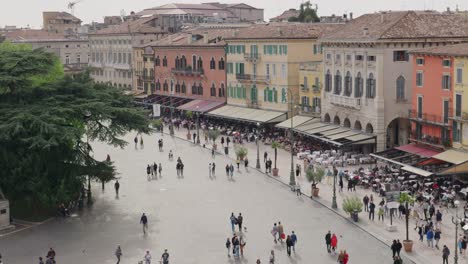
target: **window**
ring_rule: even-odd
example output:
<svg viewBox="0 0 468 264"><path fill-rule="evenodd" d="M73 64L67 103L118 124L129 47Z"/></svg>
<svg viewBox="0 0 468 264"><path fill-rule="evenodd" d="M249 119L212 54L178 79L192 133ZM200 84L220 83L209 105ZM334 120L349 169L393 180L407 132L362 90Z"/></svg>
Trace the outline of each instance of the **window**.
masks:
<svg viewBox="0 0 468 264"><path fill-rule="evenodd" d="M362 97L363 91L363 80L359 71L355 79L355 97L358 98Z"/></svg>
<svg viewBox="0 0 468 264"><path fill-rule="evenodd" d="M123 53L122 57L123 55L123 63L126 64L127 62L127 54L125 53Z"/></svg>
<svg viewBox="0 0 468 264"><path fill-rule="evenodd" d="M356 61L362 61L363 59L363 55L356 55L355 57Z"/></svg>
<svg viewBox="0 0 468 264"><path fill-rule="evenodd" d="M270 79L270 64L266 64L266 68L264 69L266 69L266 73L267 79Z"/></svg>
<svg viewBox="0 0 468 264"><path fill-rule="evenodd" d="M416 86L418 87L422 87L423 85L423 72L421 71L417 71L416 76Z"/></svg>
<svg viewBox="0 0 468 264"><path fill-rule="evenodd" d="M195 95L196 95L198 91L197 87L195 83L193 83L192 88L192 94Z"/></svg>
<svg viewBox="0 0 468 264"><path fill-rule="evenodd" d="M407 51L403 50L396 50L398 51L393 51L393 61L408 61L409 59L409 55Z"/></svg>
<svg viewBox="0 0 468 264"><path fill-rule="evenodd" d="M373 73L370 73L366 83L366 98L371 98L369 99L375 98L376 89L375 85L375 81Z"/></svg>
<svg viewBox="0 0 468 264"><path fill-rule="evenodd" d="M341 61L341 55L340 54L336 54L335 59L338 63L339 62Z"/></svg>
<svg viewBox="0 0 468 264"><path fill-rule="evenodd" d="M219 89L218 96L221 97L225 97L225 88L224 83L221 83L221 85Z"/></svg>
<svg viewBox="0 0 468 264"><path fill-rule="evenodd" d="M374 62L376 61L376 56L370 55L371 56L367 56L367 61Z"/></svg>
<svg viewBox="0 0 468 264"><path fill-rule="evenodd" d="M330 92L331 90L332 82L332 78L330 72L330 70L327 70L327 73L325 75L325 90L326 92Z"/></svg>
<svg viewBox="0 0 468 264"><path fill-rule="evenodd" d="M331 54L329 53L326 54L326 59L329 60L331 59Z"/></svg>
<svg viewBox="0 0 468 264"><path fill-rule="evenodd" d="M213 57L212 56L210 63L210 69L213 70L215 69L216 65L216 63Z"/></svg>
<svg viewBox="0 0 468 264"><path fill-rule="evenodd" d="M350 73L349 70L346 74L345 81L345 86L344 95L350 97L352 93L352 78Z"/></svg>
<svg viewBox="0 0 468 264"><path fill-rule="evenodd" d="M198 95L203 95L203 88L201 83L199 83L198 90Z"/></svg>
<svg viewBox="0 0 468 264"><path fill-rule="evenodd" d="M181 87L181 91L182 93L186 93L186 86L185 82L183 82Z"/></svg>
<svg viewBox="0 0 468 264"><path fill-rule="evenodd" d="M185 56L183 54L180 61L180 68L185 69L187 66L187 61Z"/></svg>
<svg viewBox="0 0 468 264"><path fill-rule="evenodd" d="M159 80L159 78L156 83L156 90L161 90L161 84Z"/></svg>
<svg viewBox="0 0 468 264"><path fill-rule="evenodd" d="M341 94L342 84L342 78L339 70L338 70L335 75L334 88L334 94L339 95Z"/></svg>
<svg viewBox="0 0 468 264"><path fill-rule="evenodd" d="M251 89L250 100L254 103L256 103L258 100L257 93L257 89L256 85L253 85Z"/></svg>
<svg viewBox="0 0 468 264"><path fill-rule="evenodd" d="M180 69L180 61L179 56L176 56L175 61L175 67L176 69Z"/></svg>
<svg viewBox="0 0 468 264"><path fill-rule="evenodd" d="M450 89L450 75L448 74L444 74L442 77L442 89Z"/></svg>
<svg viewBox="0 0 468 264"><path fill-rule="evenodd" d="M163 91L168 91L169 89L168 90L168 85L167 80L165 80L163 86Z"/></svg>
<svg viewBox="0 0 468 264"><path fill-rule="evenodd" d="M463 69L461 68L457 68L456 73L456 80L457 84L462 84L463 82Z"/></svg>
<svg viewBox="0 0 468 264"><path fill-rule="evenodd" d="M396 81L396 97L397 101L401 101L405 100L405 79L403 76L399 76Z"/></svg>
<svg viewBox="0 0 468 264"><path fill-rule="evenodd" d="M68 55L67 55L65 59L65 64L70 64L70 59Z"/></svg>
<svg viewBox="0 0 468 264"><path fill-rule="evenodd" d="M155 66L160 66L160 60L159 56L157 56L155 62Z"/></svg>
<svg viewBox="0 0 468 264"><path fill-rule="evenodd" d="M459 118L461 117L461 115L462 109L461 111L462 105L462 95L460 94L456 94L455 103L455 116Z"/></svg>
<svg viewBox="0 0 468 264"><path fill-rule="evenodd" d="M195 71L197 68L197 58L194 54L192 57L192 69Z"/></svg>
<svg viewBox="0 0 468 264"><path fill-rule="evenodd" d="M315 44L313 46L313 54L317 54L320 53L320 46Z"/></svg>
<svg viewBox="0 0 468 264"><path fill-rule="evenodd" d="M304 76L303 81L303 88L306 89L308 88L308 77L306 76Z"/></svg>
<svg viewBox="0 0 468 264"><path fill-rule="evenodd" d="M276 77L276 64L272 64L272 73L273 77Z"/></svg>
<svg viewBox="0 0 468 264"><path fill-rule="evenodd" d="M444 59L442 63L444 67L450 67L451 65L451 61L448 59Z"/></svg>
<svg viewBox="0 0 468 264"><path fill-rule="evenodd" d="M234 72L233 67L233 63L227 63L227 74L233 74Z"/></svg>
<svg viewBox="0 0 468 264"><path fill-rule="evenodd" d="M416 60L416 64L422 66L420 65L424 65L424 58L417 58Z"/></svg>
<svg viewBox="0 0 468 264"><path fill-rule="evenodd" d="M216 96L216 88L214 83L212 83L212 85L210 89L210 96Z"/></svg>
<svg viewBox="0 0 468 264"><path fill-rule="evenodd" d="M282 64L281 71L282 78L285 79L287 78L287 69L285 64Z"/></svg>
<svg viewBox="0 0 468 264"><path fill-rule="evenodd" d="M218 63L218 69L221 70L225 70L225 62L223 58L222 57Z"/></svg>
<svg viewBox="0 0 468 264"><path fill-rule="evenodd" d="M80 64L81 62L81 58L79 54L78 54L76 59L76 63Z"/></svg>
<svg viewBox="0 0 468 264"><path fill-rule="evenodd" d="M458 122L454 121L453 122L452 126L453 136L453 141L456 142L461 143L461 138L460 133L461 129L458 124ZM461 127L461 122L460 125Z"/></svg>
<svg viewBox="0 0 468 264"><path fill-rule="evenodd" d="M65 45L65 48L69 48L69 45Z"/></svg>
<svg viewBox="0 0 468 264"><path fill-rule="evenodd" d="M198 60L197 65L197 69L200 71L204 70L203 69L203 63L201 57L199 57Z"/></svg>
<svg viewBox="0 0 468 264"><path fill-rule="evenodd" d="M351 61L352 59L352 55L346 55L346 59L347 61Z"/></svg>
<svg viewBox="0 0 468 264"><path fill-rule="evenodd" d="M168 65L167 57L165 55L163 58L163 67L167 67Z"/></svg>

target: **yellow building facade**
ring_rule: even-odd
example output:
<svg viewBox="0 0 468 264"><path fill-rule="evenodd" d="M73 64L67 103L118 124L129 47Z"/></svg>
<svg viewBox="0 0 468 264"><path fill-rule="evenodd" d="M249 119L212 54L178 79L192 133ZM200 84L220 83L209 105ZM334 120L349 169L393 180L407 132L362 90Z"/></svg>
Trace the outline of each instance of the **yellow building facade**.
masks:
<svg viewBox="0 0 468 264"><path fill-rule="evenodd" d="M316 61L301 63L299 69L299 94L300 100L301 114L315 116L320 117L321 107L321 91L323 83L323 65L321 59L320 61ZM316 51L314 47L314 53L318 53L322 51L320 50Z"/></svg>
<svg viewBox="0 0 468 264"><path fill-rule="evenodd" d="M453 104L454 108L453 115L453 147L456 148L468 150L468 53L463 56L455 56L454 63L454 71L453 75L454 89L454 100ZM468 47L468 43L464 45Z"/></svg>
<svg viewBox="0 0 468 264"><path fill-rule="evenodd" d="M304 79L299 77L301 66L308 62L318 62L322 60L321 50L316 41L322 31L326 30L329 25L302 24L304 25L290 24L279 26L273 24L268 25L257 25L245 30L238 35L225 39L227 46L226 50L227 56L227 104L231 105L285 112L290 112L290 99L298 108L301 104L300 87ZM316 70L310 77L315 83L315 77L319 77L318 83L321 83L321 70ZM313 93L310 99L314 98Z"/></svg>
<svg viewBox="0 0 468 264"><path fill-rule="evenodd" d="M135 93L142 92L149 95L155 92L154 67L154 52L152 48L141 45L133 48L133 85Z"/></svg>

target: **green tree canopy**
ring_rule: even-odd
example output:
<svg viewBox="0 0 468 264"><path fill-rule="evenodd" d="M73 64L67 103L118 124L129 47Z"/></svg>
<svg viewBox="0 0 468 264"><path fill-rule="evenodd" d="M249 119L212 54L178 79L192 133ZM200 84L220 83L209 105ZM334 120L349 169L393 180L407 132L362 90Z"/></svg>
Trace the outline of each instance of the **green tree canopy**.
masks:
<svg viewBox="0 0 468 264"><path fill-rule="evenodd" d="M317 10L313 8L312 9L312 5L309 0L300 5L299 15L296 17L291 17L287 20L290 22L301 22L305 23L320 22L320 19L317 14Z"/></svg>
<svg viewBox="0 0 468 264"><path fill-rule="evenodd" d="M105 157L94 158L88 153L93 151L87 140L99 140L115 146L123 147L128 143L120 138L129 131L134 130L144 133L148 132L148 121L143 111L133 107L133 98L124 95L118 90L103 84L95 84L87 73L71 76L63 75L63 69L55 56L42 50L34 50L25 46L17 46L8 43L0 45L0 147L0 186L12 205L12 209L21 207L30 214L37 213L53 209L58 203L70 201L77 198L82 188L85 175L90 175L96 179L107 181L113 179L115 172L113 165L104 161Z"/></svg>

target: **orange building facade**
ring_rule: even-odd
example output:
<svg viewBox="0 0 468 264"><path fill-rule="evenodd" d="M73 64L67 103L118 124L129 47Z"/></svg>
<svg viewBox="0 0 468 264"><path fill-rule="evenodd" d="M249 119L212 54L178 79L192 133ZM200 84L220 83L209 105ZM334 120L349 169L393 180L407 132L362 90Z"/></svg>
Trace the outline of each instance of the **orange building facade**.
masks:
<svg viewBox="0 0 468 264"><path fill-rule="evenodd" d="M436 49L430 49L421 50L412 52L413 66L413 84L412 108L409 112L409 117L411 124L410 140L415 143L422 144L441 149L449 148L452 144L452 122L451 118L453 115L453 90L454 62L453 57L440 55L434 52Z"/></svg>

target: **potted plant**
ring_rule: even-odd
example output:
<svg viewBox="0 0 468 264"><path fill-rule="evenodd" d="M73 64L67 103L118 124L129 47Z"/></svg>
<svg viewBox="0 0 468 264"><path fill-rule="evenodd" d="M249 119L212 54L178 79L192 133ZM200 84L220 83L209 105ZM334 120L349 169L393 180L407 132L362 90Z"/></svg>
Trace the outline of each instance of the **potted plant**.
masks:
<svg viewBox="0 0 468 264"><path fill-rule="evenodd" d="M163 133L163 123L161 119L155 119L157 120L153 120L151 123L152 127L155 128Z"/></svg>
<svg viewBox="0 0 468 264"><path fill-rule="evenodd" d="M363 204L361 200L358 197L354 196L353 197L345 198L342 206L344 211L350 214L351 218L356 222L358 221L358 213L362 212Z"/></svg>
<svg viewBox="0 0 468 264"><path fill-rule="evenodd" d="M274 150L274 161L273 176L278 176L279 169L277 167L277 150L280 146L280 143L276 141L273 141L271 144L271 146Z"/></svg>
<svg viewBox="0 0 468 264"><path fill-rule="evenodd" d="M248 152L247 148L246 148L242 146L238 146L240 147L236 147L235 150L236 156L241 160L242 160L246 157Z"/></svg>
<svg viewBox="0 0 468 264"><path fill-rule="evenodd" d="M317 188L317 183L321 182L325 174L325 170L324 169L320 167L316 167L315 170L311 168L307 169L306 174L307 180L310 182L312 182L311 187L311 193L313 197L318 197L319 195L319 188Z"/></svg>
<svg viewBox="0 0 468 264"><path fill-rule="evenodd" d="M187 140L191 140L190 124L193 117L193 112L191 111L187 111L186 114L185 114L188 120L187 121Z"/></svg>
<svg viewBox="0 0 468 264"><path fill-rule="evenodd" d="M213 144L213 149L216 150L217 150L217 147L216 140L219 136L220 135L220 131L217 129L211 129L213 130L209 130L208 135L209 139L211 139L213 143L212 146Z"/></svg>
<svg viewBox="0 0 468 264"><path fill-rule="evenodd" d="M406 240L403 241L403 245L405 250L405 252L412 252L413 242L413 241L409 239L409 204L413 204L415 200L414 197L411 196L407 193L400 193L399 202L405 205L405 216L406 236Z"/></svg>

